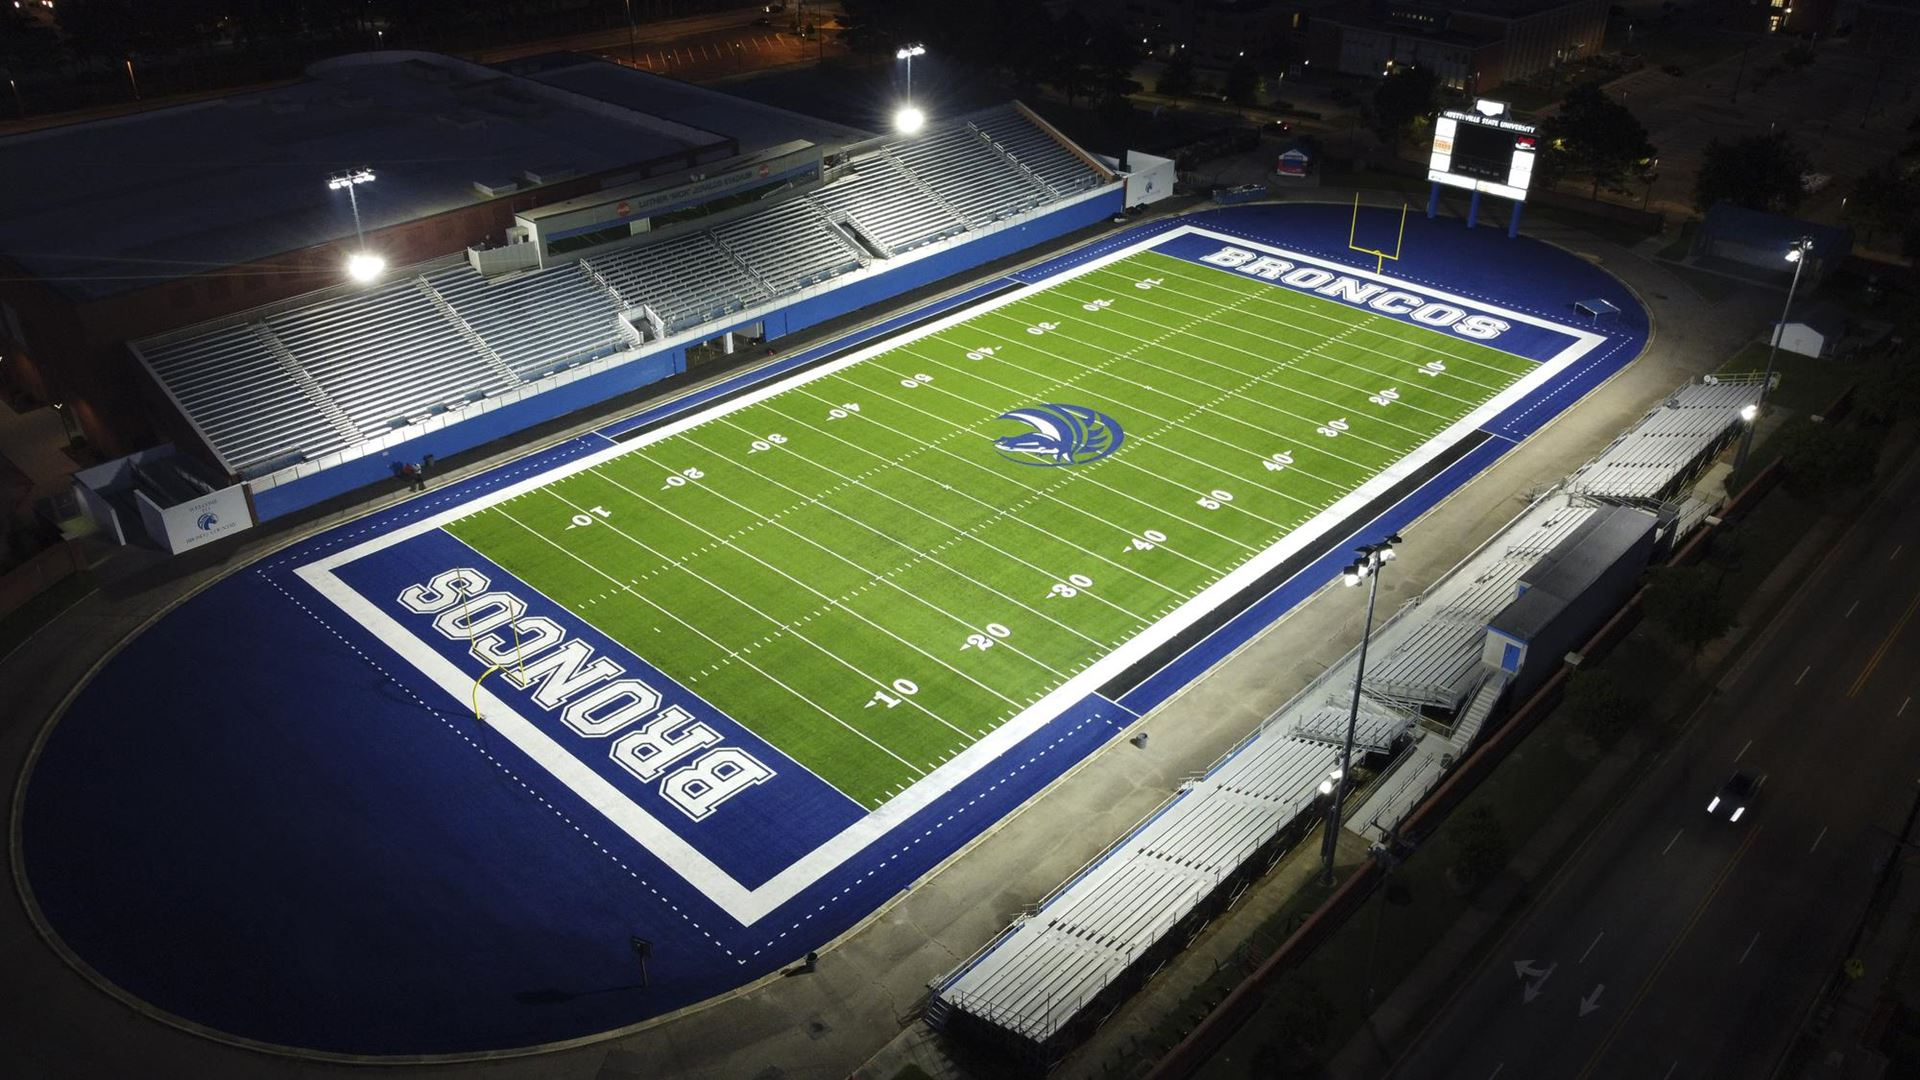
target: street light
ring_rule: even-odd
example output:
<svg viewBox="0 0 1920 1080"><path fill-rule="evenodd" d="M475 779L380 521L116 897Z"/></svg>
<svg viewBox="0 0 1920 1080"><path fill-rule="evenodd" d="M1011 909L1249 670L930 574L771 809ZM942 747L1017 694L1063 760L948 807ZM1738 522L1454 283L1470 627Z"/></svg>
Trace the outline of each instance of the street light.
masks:
<svg viewBox="0 0 1920 1080"><path fill-rule="evenodd" d="M1371 635L1380 572L1383 566L1395 558L1394 546L1402 542L1398 534L1389 534L1382 542L1357 548L1360 557L1343 571L1342 584L1351 587L1371 578L1363 633L1359 647L1348 724L1339 767L1322 786L1322 791L1332 796L1323 839L1323 860L1322 883L1331 886L1334 882L1334 861L1347 787L1344 779L1351 774L1351 763L1369 639Z"/></svg>
<svg viewBox="0 0 1920 1080"><path fill-rule="evenodd" d="M1800 275L1806 261L1805 257L1813 248L1814 242L1811 237L1803 236L1793 241L1783 257L1795 266L1779 324L1771 335L1769 352L1759 400L1755 412L1755 419L1768 403L1779 343L1783 336ZM1744 466L1750 452L1754 429L1758 424L1750 422L1744 431L1734 465L1736 472Z"/></svg>
<svg viewBox="0 0 1920 1080"><path fill-rule="evenodd" d="M925 125L925 114L913 104L911 78L913 57L925 55L926 49L923 44L916 43L900 47L896 52L896 59L906 61L906 84L905 103L895 114L895 126L902 134L912 134L920 130Z"/></svg>
<svg viewBox="0 0 1920 1080"><path fill-rule="evenodd" d="M328 190L339 190L343 188L348 191L357 237L357 249L349 258L346 271L353 280L364 283L373 281L383 273L386 264L383 258L366 250L355 190L358 185L373 182L376 178L370 169L362 168L351 172L332 175L328 181Z"/></svg>

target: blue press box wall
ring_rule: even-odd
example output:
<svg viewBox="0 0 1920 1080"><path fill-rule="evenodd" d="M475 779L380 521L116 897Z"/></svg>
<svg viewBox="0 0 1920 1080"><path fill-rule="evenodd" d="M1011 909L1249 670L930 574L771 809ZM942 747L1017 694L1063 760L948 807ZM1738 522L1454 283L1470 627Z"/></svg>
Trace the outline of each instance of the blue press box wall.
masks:
<svg viewBox="0 0 1920 1080"><path fill-rule="evenodd" d="M255 516L262 522L284 516L365 486L392 479L394 462L417 462L429 453L442 459L603 402L686 370L685 347L673 347L410 440L375 456L362 457L253 494ZM763 320L769 340L780 338L1057 238L1101 220L1122 209L1124 191L1116 186L1112 191L805 300L766 315ZM741 326L715 323L710 331L714 337Z"/></svg>

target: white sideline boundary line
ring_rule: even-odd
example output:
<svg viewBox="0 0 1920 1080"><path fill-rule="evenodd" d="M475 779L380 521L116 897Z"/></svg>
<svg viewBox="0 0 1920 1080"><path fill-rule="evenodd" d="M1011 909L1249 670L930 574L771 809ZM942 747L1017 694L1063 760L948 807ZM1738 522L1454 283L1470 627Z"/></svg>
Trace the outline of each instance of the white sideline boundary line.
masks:
<svg viewBox="0 0 1920 1080"><path fill-rule="evenodd" d="M1069 269L860 348L841 359L769 383L724 403L695 411L632 440L599 450L437 514L304 564L294 572L356 622L384 642L464 707L473 693L473 677L437 653L398 620L345 584L334 569L500 503L829 375L1182 236L1197 235L1387 285L1570 337L1572 344L1478 408L1030 706L878 808L753 889L746 888L695 847L594 772L579 757L483 686L477 692L485 722L743 926L752 925L1003 755L1197 619L1324 535L1335 525L1441 455L1460 440L1554 378L1608 338L1590 332L1231 235L1188 225L1147 237Z"/></svg>

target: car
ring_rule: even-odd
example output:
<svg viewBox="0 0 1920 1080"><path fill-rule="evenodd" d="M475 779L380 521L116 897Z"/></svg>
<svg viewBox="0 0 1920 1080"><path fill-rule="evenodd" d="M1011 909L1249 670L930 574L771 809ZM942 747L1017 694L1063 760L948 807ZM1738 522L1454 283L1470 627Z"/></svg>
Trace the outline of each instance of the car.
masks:
<svg viewBox="0 0 1920 1080"><path fill-rule="evenodd" d="M1753 795L1757 791L1759 783L1753 775L1742 770L1733 773L1714 796L1707 806L1708 814L1715 817L1725 816L1730 823L1739 821L1746 811Z"/></svg>
<svg viewBox="0 0 1920 1080"><path fill-rule="evenodd" d="M1292 133L1292 127L1290 121L1283 119L1276 119L1269 122L1264 126L1266 131L1273 134L1286 135Z"/></svg>
<svg viewBox="0 0 1920 1080"><path fill-rule="evenodd" d="M765 15L752 20L752 25L758 27L769 27L773 25L773 20Z"/></svg>

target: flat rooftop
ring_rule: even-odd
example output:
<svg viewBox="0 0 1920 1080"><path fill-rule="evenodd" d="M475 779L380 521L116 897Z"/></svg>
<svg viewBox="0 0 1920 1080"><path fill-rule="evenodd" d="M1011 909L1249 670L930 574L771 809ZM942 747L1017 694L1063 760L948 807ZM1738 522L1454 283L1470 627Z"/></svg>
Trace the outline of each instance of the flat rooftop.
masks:
<svg viewBox="0 0 1920 1080"><path fill-rule="evenodd" d="M335 58L313 65L297 84L0 138L0 207L0 254L74 299L89 300L353 236L355 226L345 192L328 190L328 175L359 167L373 168L378 180L356 188L362 224L369 231L488 201L472 185L526 173L562 178L601 173L698 147L722 146L732 134L726 95L681 119L676 97L633 95L621 105L439 54L389 50ZM767 107L738 102L744 125L758 133Z"/></svg>

